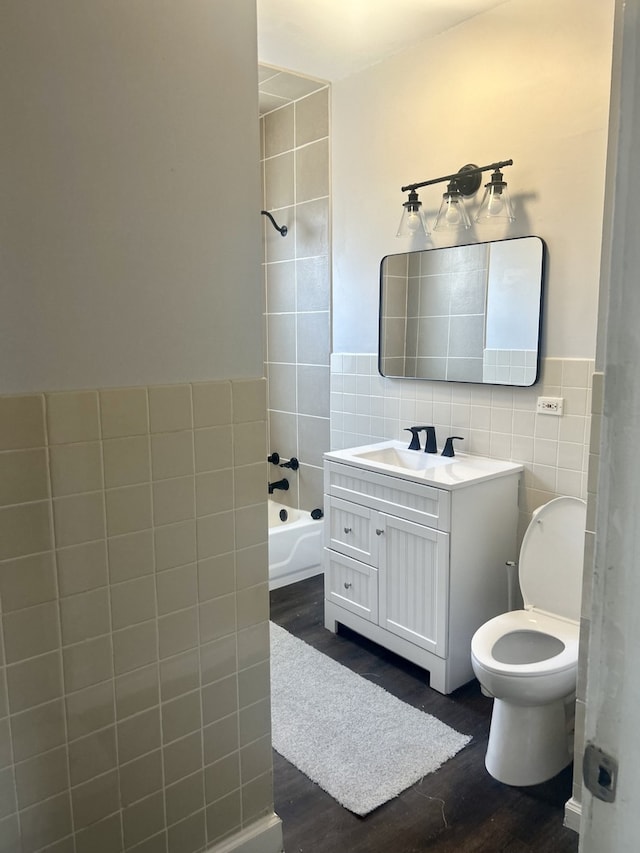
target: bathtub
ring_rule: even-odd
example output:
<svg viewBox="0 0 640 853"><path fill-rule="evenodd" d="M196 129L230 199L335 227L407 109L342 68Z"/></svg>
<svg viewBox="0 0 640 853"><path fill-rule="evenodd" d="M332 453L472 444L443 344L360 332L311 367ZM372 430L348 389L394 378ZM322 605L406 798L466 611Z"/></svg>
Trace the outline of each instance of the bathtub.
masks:
<svg viewBox="0 0 640 853"><path fill-rule="evenodd" d="M268 503L269 525L269 589L275 589L318 574L322 573L322 561L323 541L322 537L323 523L322 519L316 520L312 519L309 512L288 507L269 499Z"/></svg>

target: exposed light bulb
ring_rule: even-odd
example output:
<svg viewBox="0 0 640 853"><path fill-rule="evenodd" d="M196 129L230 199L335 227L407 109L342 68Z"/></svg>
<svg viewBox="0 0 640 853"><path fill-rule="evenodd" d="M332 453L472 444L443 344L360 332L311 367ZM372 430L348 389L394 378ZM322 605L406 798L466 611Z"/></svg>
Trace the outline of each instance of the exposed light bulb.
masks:
<svg viewBox="0 0 640 853"><path fill-rule="evenodd" d="M406 224L408 231L414 234L422 229L421 220L419 212L414 210L409 212L406 220Z"/></svg>
<svg viewBox="0 0 640 853"><path fill-rule="evenodd" d="M454 227L460 224L462 219L458 201L453 199L449 199L447 205L447 210L445 216L445 220L450 227Z"/></svg>
<svg viewBox="0 0 640 853"><path fill-rule="evenodd" d="M503 198L501 193L492 192L490 191L487 207L487 212L489 216L498 216L502 213L504 206Z"/></svg>

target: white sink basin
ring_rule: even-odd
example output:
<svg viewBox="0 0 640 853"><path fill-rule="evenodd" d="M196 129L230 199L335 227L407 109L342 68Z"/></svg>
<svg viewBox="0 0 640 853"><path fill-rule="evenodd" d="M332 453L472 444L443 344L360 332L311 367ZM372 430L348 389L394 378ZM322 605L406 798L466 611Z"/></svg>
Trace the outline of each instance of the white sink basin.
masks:
<svg viewBox="0 0 640 853"><path fill-rule="evenodd" d="M445 457L435 454L393 447L385 446L377 449L359 452L357 448L353 451L353 455L363 460L413 471L423 471L443 465L455 463L457 457Z"/></svg>
<svg viewBox="0 0 640 853"><path fill-rule="evenodd" d="M456 451L454 457L444 457L438 454L430 454L423 451L409 450L404 442L391 440L379 443L325 453L325 459L367 470L450 490L475 482L479 482L523 470L523 466L517 463L487 458Z"/></svg>

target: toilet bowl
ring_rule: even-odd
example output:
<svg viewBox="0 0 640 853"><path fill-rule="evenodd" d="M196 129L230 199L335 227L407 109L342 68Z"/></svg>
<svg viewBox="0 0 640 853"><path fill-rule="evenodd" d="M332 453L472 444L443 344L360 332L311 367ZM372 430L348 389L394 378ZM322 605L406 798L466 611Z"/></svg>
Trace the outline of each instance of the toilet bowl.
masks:
<svg viewBox="0 0 640 853"><path fill-rule="evenodd" d="M491 776L506 784L520 786L538 784L553 777L571 762L575 691L576 687L586 505L583 500L560 496L536 510L523 539L518 569L524 609L502 614L488 621L475 632L471 646L472 667L484 693L495 698L485 764Z"/></svg>

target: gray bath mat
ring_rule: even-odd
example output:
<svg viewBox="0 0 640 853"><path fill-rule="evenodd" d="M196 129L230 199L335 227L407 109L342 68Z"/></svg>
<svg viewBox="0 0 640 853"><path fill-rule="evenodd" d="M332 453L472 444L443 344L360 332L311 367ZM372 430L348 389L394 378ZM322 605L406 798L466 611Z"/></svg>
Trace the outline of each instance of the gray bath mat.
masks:
<svg viewBox="0 0 640 853"><path fill-rule="evenodd" d="M462 735L435 718L407 704L306 644L271 622L271 678L273 747L283 756L346 808L358 815L365 815L439 767L470 742L470 736Z"/></svg>

